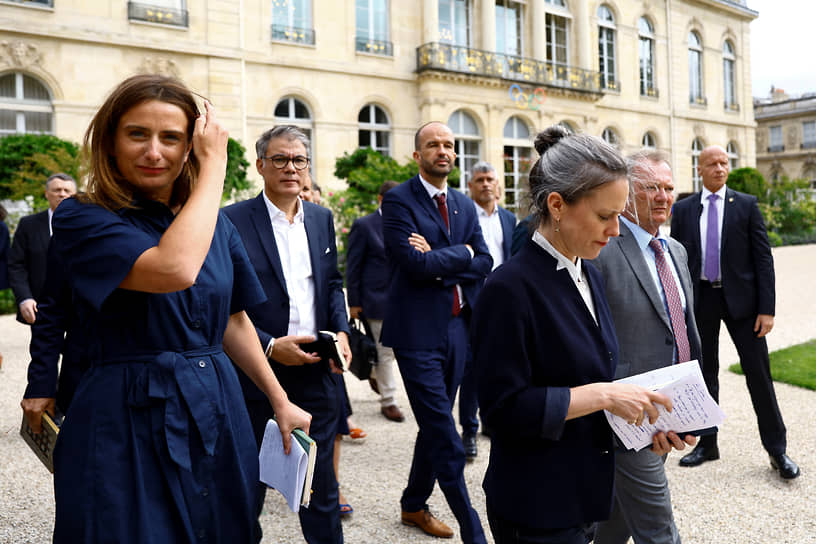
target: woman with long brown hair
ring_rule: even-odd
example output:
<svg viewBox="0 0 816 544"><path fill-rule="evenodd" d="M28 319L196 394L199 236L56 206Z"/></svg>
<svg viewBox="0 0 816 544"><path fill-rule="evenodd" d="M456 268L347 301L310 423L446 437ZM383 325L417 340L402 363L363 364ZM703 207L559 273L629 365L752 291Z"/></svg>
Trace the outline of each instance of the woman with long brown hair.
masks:
<svg viewBox="0 0 816 544"><path fill-rule="evenodd" d="M56 520L54 542L247 542L252 540L255 522L253 498L258 479L257 451L232 359L270 398L287 447L293 427L309 427L310 416L289 402L266 361L252 324L243 310L265 298L234 226L218 211L226 166L227 131L216 120L214 108L205 102L206 114L200 115L192 94L179 80L145 74L126 79L111 94L92 120L83 142L89 177L86 195L62 202L53 219L54 241L66 267L90 342L91 367L83 376L63 425L55 454Z"/></svg>

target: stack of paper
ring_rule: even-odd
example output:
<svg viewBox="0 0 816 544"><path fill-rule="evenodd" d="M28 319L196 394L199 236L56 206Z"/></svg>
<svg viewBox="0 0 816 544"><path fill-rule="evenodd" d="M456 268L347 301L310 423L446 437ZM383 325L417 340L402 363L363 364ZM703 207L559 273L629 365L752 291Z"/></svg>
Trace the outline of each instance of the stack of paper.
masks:
<svg viewBox="0 0 816 544"><path fill-rule="evenodd" d="M283 495L292 511L297 513L300 506L309 506L315 459L317 447L315 441L299 429L295 429L292 434L291 448L289 456L284 453L282 437L276 421L270 419L267 424L259 455L260 480L268 486L276 489Z"/></svg>
<svg viewBox="0 0 816 544"><path fill-rule="evenodd" d="M648 372L617 380L616 383L633 383L663 394L671 399L673 406L672 412L668 412L662 405L656 405L660 416L654 424L650 424L647 417L641 426L630 424L625 420L606 411L605 415L610 425L625 447L629 449L639 450L652 444L652 436L661 431L674 431L678 433L688 433L718 426L724 421L725 415L710 395L704 382L698 361L694 360L661 368Z"/></svg>

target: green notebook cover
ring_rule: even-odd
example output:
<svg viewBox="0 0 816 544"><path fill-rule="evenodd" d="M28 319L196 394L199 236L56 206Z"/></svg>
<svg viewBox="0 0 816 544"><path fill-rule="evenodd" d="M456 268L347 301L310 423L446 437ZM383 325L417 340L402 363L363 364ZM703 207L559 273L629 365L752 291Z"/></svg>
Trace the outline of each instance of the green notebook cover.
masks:
<svg viewBox="0 0 816 544"><path fill-rule="evenodd" d="M301 446L308 455L308 460L307 471L302 494L301 505L308 506L310 501L312 491L311 487L313 478L317 446L315 441L301 429L293 429L292 436Z"/></svg>

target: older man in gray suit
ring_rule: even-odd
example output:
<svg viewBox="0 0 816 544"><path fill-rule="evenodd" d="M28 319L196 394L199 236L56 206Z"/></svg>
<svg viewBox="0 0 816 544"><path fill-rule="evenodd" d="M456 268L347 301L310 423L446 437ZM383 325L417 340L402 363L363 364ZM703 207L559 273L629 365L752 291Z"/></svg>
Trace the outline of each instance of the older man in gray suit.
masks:
<svg viewBox="0 0 816 544"><path fill-rule="evenodd" d="M611 240L593 263L602 273L620 347L617 379L677 363L700 358L701 349L693 309L693 293L685 249L680 243L660 233L659 228L669 217L674 199L674 188L671 169L664 155L656 151L644 150L630 157L630 179L634 196L620 220L620 236ZM598 526L595 544L624 544L631 535L636 544L679 544L680 539L673 517L668 485L663 464L666 458L646 449L637 452L620 448L616 452L615 501L611 518ZM666 437L673 448L684 449L685 443L673 431ZM697 440L689 435L685 441L692 445Z"/></svg>

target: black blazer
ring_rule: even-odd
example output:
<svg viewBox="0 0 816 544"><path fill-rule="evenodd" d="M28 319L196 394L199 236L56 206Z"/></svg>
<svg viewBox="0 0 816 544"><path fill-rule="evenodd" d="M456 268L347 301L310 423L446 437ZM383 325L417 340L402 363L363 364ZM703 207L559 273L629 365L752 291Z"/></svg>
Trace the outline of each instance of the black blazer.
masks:
<svg viewBox="0 0 816 544"><path fill-rule="evenodd" d="M16 230L8 257L8 263L9 283L14 294L17 307L17 320L26 324L19 311L19 303L29 298L39 301L45 284L47 265L47 256L50 237L48 215L48 210L21 218Z"/></svg>
<svg viewBox="0 0 816 544"><path fill-rule="evenodd" d="M268 210L262 193L255 198L225 207L224 212L233 223L240 234L250 260L267 297L266 301L247 309L247 313L255 326L262 346L266 347L270 339L287 335L289 319L289 298ZM303 201L304 219L307 236L315 290L316 322L318 330L349 332L342 278L337 268L337 255L332 214L328 209ZM313 379L314 372L321 371L319 365L285 366L273 361L271 365L285 389L290 381L302 382ZM247 399L263 399L265 395L242 373L238 373Z"/></svg>
<svg viewBox="0 0 816 544"><path fill-rule="evenodd" d="M612 380L617 364L618 346L611 314L605 296L602 277L590 263L584 263L598 319L596 324L567 270L556 270L556 260L529 238L520 252L494 271L486 280L474 309L471 328L472 349L479 388L479 406L485 422L493 431L489 465L483 483L488 504L502 518L521 525L544 528L562 528L607 518L612 505L614 469L612 432L601 411L565 422L570 399L569 387Z"/></svg>
<svg viewBox="0 0 816 544"><path fill-rule="evenodd" d="M516 216L511 212L498 205L498 211L503 234L503 242L502 246L503 250L503 262L506 262L510 257L512 253L513 236L516 223Z"/></svg>
<svg viewBox="0 0 816 544"><path fill-rule="evenodd" d="M723 223L721 237L720 267L723 295L729 313L734 320L754 317L758 314L775 315L775 278L773 260L765 224L759 209L756 197L727 188L723 209ZM702 256L699 222L703 207L700 193L696 193L674 204L671 226L671 236L683 244L688 254L688 263L695 289L695 301L699 303L699 289L702 270Z"/></svg>
<svg viewBox="0 0 816 544"><path fill-rule="evenodd" d="M383 237L382 216L379 210L355 220L349 233L346 263L346 281L348 305L361 307L366 318L382 320L384 317L390 278Z"/></svg>

